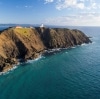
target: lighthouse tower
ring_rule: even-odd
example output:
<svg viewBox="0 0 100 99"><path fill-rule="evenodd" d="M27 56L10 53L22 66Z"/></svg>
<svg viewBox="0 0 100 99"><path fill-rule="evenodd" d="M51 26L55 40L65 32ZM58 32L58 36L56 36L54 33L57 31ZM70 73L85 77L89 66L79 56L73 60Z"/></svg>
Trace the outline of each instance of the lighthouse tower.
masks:
<svg viewBox="0 0 100 99"><path fill-rule="evenodd" d="M41 33L43 33L45 28L44 27L43 23L42 25L41 23L40 30L41 28Z"/></svg>
<svg viewBox="0 0 100 99"><path fill-rule="evenodd" d="M44 26L44 24L41 24L40 28L43 28Z"/></svg>

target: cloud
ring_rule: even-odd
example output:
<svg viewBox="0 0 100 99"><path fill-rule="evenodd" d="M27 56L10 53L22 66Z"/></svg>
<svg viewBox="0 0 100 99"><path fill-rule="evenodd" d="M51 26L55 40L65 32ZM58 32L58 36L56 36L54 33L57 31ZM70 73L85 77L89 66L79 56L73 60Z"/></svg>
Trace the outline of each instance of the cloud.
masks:
<svg viewBox="0 0 100 99"><path fill-rule="evenodd" d="M98 13L100 9L100 1L98 0L53 0L56 9L62 11L60 10L67 9L65 10L64 10L65 12L68 9L70 9L70 11L71 12L67 13L66 12L66 16L60 16L48 18L45 20L46 24L61 25L66 26L64 25L68 25L75 26L73 25L80 26L92 26L90 25L96 26L100 26L100 13ZM68 13L73 13L73 14L68 15L70 14ZM63 14L65 15L65 13Z"/></svg>
<svg viewBox="0 0 100 99"><path fill-rule="evenodd" d="M56 9L61 10L61 9L70 8L75 8L84 9L85 5L84 7L84 2L81 0L82 1L74 0L59 0L56 6Z"/></svg>
<svg viewBox="0 0 100 99"><path fill-rule="evenodd" d="M100 8L100 5L99 7L100 1L99 4L96 3L98 1L94 0L44 0L45 2L45 4L55 2L56 5L55 6L56 9L60 10L69 8L73 9L77 9L86 10L96 9Z"/></svg>
<svg viewBox="0 0 100 99"><path fill-rule="evenodd" d="M45 2L45 4L54 2L54 0L44 0Z"/></svg>
<svg viewBox="0 0 100 99"><path fill-rule="evenodd" d="M24 6L16 6L16 8L32 8L34 6L26 5Z"/></svg>
<svg viewBox="0 0 100 99"><path fill-rule="evenodd" d="M32 8L32 6L25 5L24 7L27 8Z"/></svg>
<svg viewBox="0 0 100 99"><path fill-rule="evenodd" d="M98 26L99 25L100 27L100 13L90 12L92 13L80 13L76 15L70 15L59 17L53 18L49 18L45 20L46 24L52 24L54 25L67 26L65 25L70 26L89 26L93 25L94 26Z"/></svg>

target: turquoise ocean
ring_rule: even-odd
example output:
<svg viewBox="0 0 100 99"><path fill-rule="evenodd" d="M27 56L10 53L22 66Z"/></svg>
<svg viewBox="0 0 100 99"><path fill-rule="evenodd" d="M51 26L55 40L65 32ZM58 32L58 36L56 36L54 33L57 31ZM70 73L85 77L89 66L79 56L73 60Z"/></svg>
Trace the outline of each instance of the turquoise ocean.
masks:
<svg viewBox="0 0 100 99"><path fill-rule="evenodd" d="M87 35L92 37L91 40L94 41L90 44L82 44L81 46L77 46L69 49L60 49L49 51L42 55L38 59L31 61L30 60L26 63L21 64L15 69L6 73L0 75L0 99L100 99L100 27L65 27L67 28L74 29L78 29L82 31ZM8 26L4 26L0 25L0 30L5 28Z"/></svg>

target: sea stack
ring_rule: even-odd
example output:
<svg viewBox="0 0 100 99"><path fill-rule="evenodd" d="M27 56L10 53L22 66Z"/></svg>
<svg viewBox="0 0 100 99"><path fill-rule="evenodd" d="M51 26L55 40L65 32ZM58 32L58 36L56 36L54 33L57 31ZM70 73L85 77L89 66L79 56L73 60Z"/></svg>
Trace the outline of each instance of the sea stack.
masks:
<svg viewBox="0 0 100 99"><path fill-rule="evenodd" d="M46 28L43 24L39 27L33 28L26 28L18 26L19 27L14 27L10 28L0 31L0 72L9 70L10 69L16 64L19 62L18 59L22 59L26 61L29 59L34 59L36 58L45 50L56 48L68 48L73 46L80 45L84 43L91 43L91 40L81 31L76 29L72 30L64 28Z"/></svg>

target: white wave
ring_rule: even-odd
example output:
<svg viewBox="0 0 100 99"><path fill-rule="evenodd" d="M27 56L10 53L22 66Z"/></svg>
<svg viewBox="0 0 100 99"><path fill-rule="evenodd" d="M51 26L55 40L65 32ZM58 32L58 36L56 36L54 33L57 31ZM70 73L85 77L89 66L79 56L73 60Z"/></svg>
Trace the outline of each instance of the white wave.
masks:
<svg viewBox="0 0 100 99"><path fill-rule="evenodd" d="M62 48L58 48L54 49L51 50L55 51L60 51L61 49Z"/></svg>
<svg viewBox="0 0 100 99"><path fill-rule="evenodd" d="M81 46L85 46L87 44L84 43L82 44L81 45Z"/></svg>
<svg viewBox="0 0 100 99"><path fill-rule="evenodd" d="M45 52L50 53L57 51L61 51L62 48L57 48L53 49L45 50Z"/></svg>
<svg viewBox="0 0 100 99"><path fill-rule="evenodd" d="M97 43L93 41L92 44L93 44Z"/></svg>
<svg viewBox="0 0 100 99"><path fill-rule="evenodd" d="M86 44L88 43L84 43L79 46L88 46L90 44L93 44L93 42L91 43Z"/></svg>
<svg viewBox="0 0 100 99"><path fill-rule="evenodd" d="M70 47L66 48L62 48L62 49L66 49L65 50L69 48Z"/></svg>
<svg viewBox="0 0 100 99"><path fill-rule="evenodd" d="M74 46L72 47L70 48L77 48Z"/></svg>
<svg viewBox="0 0 100 99"><path fill-rule="evenodd" d="M18 66L17 64L16 66L12 66L14 67L9 70L11 71L17 68Z"/></svg>
<svg viewBox="0 0 100 99"><path fill-rule="evenodd" d="M67 54L69 52L64 52Z"/></svg>
<svg viewBox="0 0 100 99"><path fill-rule="evenodd" d="M29 60L25 63L34 63L32 62L37 61L41 59L42 58L41 54L39 57L33 60Z"/></svg>
<svg viewBox="0 0 100 99"><path fill-rule="evenodd" d="M5 72L0 72L0 75L5 75L11 73L9 72L15 70L18 66L19 65L15 65L10 69L9 69Z"/></svg>
<svg viewBox="0 0 100 99"><path fill-rule="evenodd" d="M44 50L44 52L47 52L49 50Z"/></svg>
<svg viewBox="0 0 100 99"><path fill-rule="evenodd" d="M53 50L49 51L46 52L51 53L55 51Z"/></svg>

